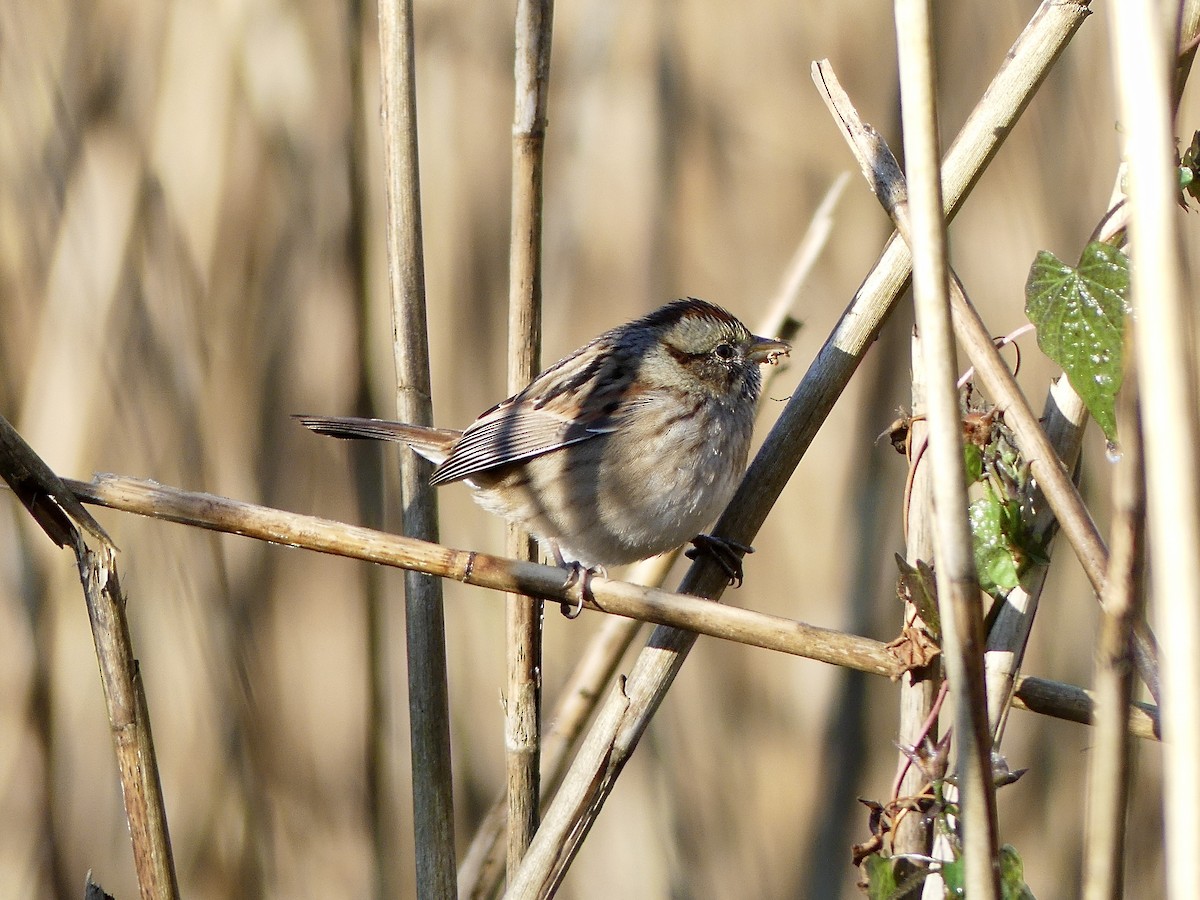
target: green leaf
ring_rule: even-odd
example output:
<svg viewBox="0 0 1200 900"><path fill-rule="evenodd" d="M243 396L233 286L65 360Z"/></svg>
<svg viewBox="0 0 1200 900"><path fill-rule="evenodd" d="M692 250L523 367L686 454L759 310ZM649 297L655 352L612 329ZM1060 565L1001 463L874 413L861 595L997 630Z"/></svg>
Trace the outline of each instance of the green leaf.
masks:
<svg viewBox="0 0 1200 900"><path fill-rule="evenodd" d="M986 496L973 501L968 510L974 542L974 554L981 588L993 597L1001 597L1017 586L1026 565L1026 556L1020 548L1020 534L1023 528L1018 501L1003 502L989 486Z"/></svg>
<svg viewBox="0 0 1200 900"><path fill-rule="evenodd" d="M929 564L919 559L916 566L911 566L898 554L894 555L900 571L898 590L901 599L914 603L931 636L936 640L940 638L940 621L937 603L935 574Z"/></svg>
<svg viewBox="0 0 1200 900"><path fill-rule="evenodd" d="M889 900L895 893L897 886L892 859L883 857L876 853L866 858L863 863L867 877L868 887L868 897L872 900Z"/></svg>
<svg viewBox="0 0 1200 900"><path fill-rule="evenodd" d="M1018 853L1012 846L1005 844L1000 851L1001 893L1002 900L1037 900L1024 881L1023 865ZM966 897L963 860L961 858L942 865L941 872L947 898L961 898Z"/></svg>
<svg viewBox="0 0 1200 900"><path fill-rule="evenodd" d="M958 859L944 863L941 868L941 874L945 887L945 897L950 898L962 898L966 896L964 874L965 867L962 859Z"/></svg>
<svg viewBox="0 0 1200 900"><path fill-rule="evenodd" d="M983 476L983 451L977 444L965 443L963 447L966 471L967 485L973 484L981 480Z"/></svg>
<svg viewBox="0 0 1200 900"><path fill-rule="evenodd" d="M1026 313L1036 327L1039 347L1062 368L1111 443L1116 441L1115 396L1120 387L1122 375L1124 320L1129 311L1129 260L1122 251L1106 243L1092 242L1085 248L1078 267L1068 266L1047 251L1039 252L1026 282Z"/></svg>
<svg viewBox="0 0 1200 900"><path fill-rule="evenodd" d="M1184 191L1195 200L1200 200L1200 179L1196 176L1200 168L1200 130L1194 133L1188 149L1184 153L1181 160L1180 183Z"/></svg>
<svg viewBox="0 0 1200 900"><path fill-rule="evenodd" d="M1023 863L1016 849L1010 845L1004 844L1000 850L1001 892L1003 900L1036 900L1033 894L1025 883L1023 871Z"/></svg>

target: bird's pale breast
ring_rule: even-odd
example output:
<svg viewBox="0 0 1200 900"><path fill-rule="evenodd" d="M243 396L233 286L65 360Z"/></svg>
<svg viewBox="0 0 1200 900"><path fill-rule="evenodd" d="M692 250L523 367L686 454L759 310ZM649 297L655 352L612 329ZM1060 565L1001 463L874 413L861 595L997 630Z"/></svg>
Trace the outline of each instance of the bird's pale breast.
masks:
<svg viewBox="0 0 1200 900"><path fill-rule="evenodd" d="M539 538L556 542L565 557L589 565L618 565L650 557L689 541L717 516L729 500L745 467L754 410L727 406L704 396L684 405L666 399L644 405L614 432L543 455L480 483L479 502L489 510L518 521Z"/></svg>

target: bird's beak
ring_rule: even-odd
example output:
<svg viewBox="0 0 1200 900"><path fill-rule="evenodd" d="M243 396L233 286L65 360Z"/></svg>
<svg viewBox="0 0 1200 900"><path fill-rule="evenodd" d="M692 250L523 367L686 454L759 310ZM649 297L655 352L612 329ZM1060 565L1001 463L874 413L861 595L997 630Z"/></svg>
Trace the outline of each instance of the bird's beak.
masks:
<svg viewBox="0 0 1200 900"><path fill-rule="evenodd" d="M750 360L756 363L762 363L775 364L780 356L790 356L790 344L784 341L754 336L753 341L747 355Z"/></svg>

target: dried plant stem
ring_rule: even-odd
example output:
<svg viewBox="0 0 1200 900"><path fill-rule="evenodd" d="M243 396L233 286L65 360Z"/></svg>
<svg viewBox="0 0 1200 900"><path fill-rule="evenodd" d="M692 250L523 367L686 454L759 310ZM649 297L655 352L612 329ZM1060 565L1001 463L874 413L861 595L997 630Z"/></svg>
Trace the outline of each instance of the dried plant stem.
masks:
<svg viewBox="0 0 1200 900"><path fill-rule="evenodd" d="M296 547L403 568L497 590L535 595L603 612L659 623L893 677L899 674L899 663L884 651L880 642L757 612L710 603L694 595L671 593L595 576L590 582L591 599L583 600L577 583L567 587L562 569L461 550L406 537L197 492L190 492L126 476L105 475L90 483L71 481L65 482L82 500L129 512Z"/></svg>
<svg viewBox="0 0 1200 900"><path fill-rule="evenodd" d="M542 298L541 284L543 164L553 8L552 0L520 0L517 4L510 265L508 359L508 391L513 394L525 387L540 370ZM541 646L543 605L540 599L510 593L506 598L507 690L505 713L505 736L508 804L507 825L507 868L513 874L537 828L540 807L539 762L541 735ZM536 560L536 547L522 528L510 523L506 548L512 558Z"/></svg>
<svg viewBox="0 0 1200 900"><path fill-rule="evenodd" d="M387 254L397 376L397 415L403 421L431 426L432 421L417 144L412 0L379 0L383 140L387 207ZM405 576L410 722L417 883L425 897L453 897L455 889L455 858L446 658L441 583L435 578L410 570ZM400 454L405 534L437 541L437 508L434 493L428 484L429 464L412 454Z"/></svg>
<svg viewBox="0 0 1200 900"><path fill-rule="evenodd" d="M620 662L644 623L637 620L609 615L591 640L567 682L563 685L561 697L549 719L551 724L544 733L541 750L541 785L543 798L551 795L561 783L567 764L585 725L615 673ZM507 816L507 801L505 792L498 798L482 821L460 865L458 878L459 896L465 900L480 900L493 896L505 871L505 859L498 851ZM629 578L633 583L655 586L660 585L678 554L672 553L648 560L638 565Z"/></svg>
<svg viewBox="0 0 1200 900"><path fill-rule="evenodd" d="M1142 591L1145 502L1141 422L1133 409L1120 421L1123 455L1114 478L1114 513L1112 551L1095 663L1096 732L1089 763L1082 896L1088 900L1118 900L1123 894L1126 813L1130 789L1130 743L1125 726L1134 688L1129 651L1134 623L1142 612ZM1127 409L1136 406L1129 386L1121 393L1121 406ZM1126 371L1132 382L1134 373Z"/></svg>
<svg viewBox="0 0 1200 900"><path fill-rule="evenodd" d="M989 722L995 747L1000 745L1016 677L1020 669L1049 566L1049 559L1023 575L1020 584L1005 597L988 633L985 660ZM1052 446L1067 468L1073 468L1079 457L1087 414L1086 407L1065 376L1061 376L1051 384L1041 421ZM1058 522L1045 504L1036 499L1031 506L1038 511L1030 529L1030 541L1035 546L1045 547L1048 557Z"/></svg>
<svg viewBox="0 0 1200 900"><path fill-rule="evenodd" d="M1039 485L1098 595L1103 588L1108 552L1085 504L1011 373L998 352L982 320L965 295L957 278L952 276L950 287L954 326L982 382L1004 414ZM904 202L905 191L897 162L878 133L861 121L827 61L814 64L813 76L882 205L891 215L896 206ZM1159 679L1154 637L1143 621L1135 632L1135 649L1139 672L1157 700Z"/></svg>
<svg viewBox="0 0 1200 900"><path fill-rule="evenodd" d="M81 505L70 489L31 448L4 417L0 415L0 477L6 482L47 535L59 546L70 546L74 551L86 602L116 755L140 895L145 900L167 900L180 896L146 699L129 632L125 597L120 586L113 544L103 529ZM92 550L83 537L84 530L99 544L99 550Z"/></svg>
<svg viewBox="0 0 1200 900"><path fill-rule="evenodd" d="M932 495L935 566L944 660L951 691L957 759L960 827L967 894L974 898L999 897L999 868L997 860L997 819L983 665L985 635L969 520L961 418L957 385L958 369L951 316L948 266L941 182L930 0L897 0L895 6L906 167L911 193L907 205L897 204L894 219L913 255L913 289L925 382Z"/></svg>
<svg viewBox="0 0 1200 900"><path fill-rule="evenodd" d="M824 344L749 469L733 500L717 525L716 533L749 543L887 317L907 280L910 260L902 243L892 240ZM619 714L601 719L621 722L618 734L604 735L597 723L587 745L609 749L603 755L584 758L582 751L552 805L557 828L548 828L550 812L533 844L555 848L555 863L526 861L510 893L514 896L542 896L569 862L694 642L695 636L664 627L655 631L627 683L629 693L614 694L609 702L620 707ZM1055 59L1086 15L1085 5L1047 2L1039 8L951 149L944 172L947 200L952 212L957 209ZM724 586L717 574L698 562L680 589L716 598ZM578 822L554 812L554 808L588 810ZM593 760L603 759L604 771L587 770Z"/></svg>
<svg viewBox="0 0 1200 900"><path fill-rule="evenodd" d="M1172 95L1172 118L1177 116L1184 89L1193 66L1200 36L1200 0L1181 0L1179 7L1178 26L1174 44L1180 51L1175 68Z"/></svg>
<svg viewBox="0 0 1200 900"><path fill-rule="evenodd" d="M573 748L619 663L640 628L641 622L611 618L594 639L563 690L563 697L551 718L552 724L543 741L542 756L543 797L551 795L561 783ZM844 174L828 189L790 261L777 293L754 333L792 339L800 326L791 313L831 231L833 212L848 180ZM496 849L498 837L505 824L506 804L503 795L485 816L459 868L459 897L481 898L493 896L499 877ZM654 587L660 586L677 558L677 551L642 562L630 573L629 582ZM784 368L776 365L764 373L762 396L768 397L771 384Z"/></svg>
<svg viewBox="0 0 1200 900"><path fill-rule="evenodd" d="M179 893L145 695L129 635L125 610L126 602L119 583L113 549L108 545L98 552L85 548L81 540L76 550L80 576L86 598L115 747L140 894L143 900L162 900L179 897Z"/></svg>
<svg viewBox="0 0 1200 900"><path fill-rule="evenodd" d="M936 660L920 670L906 672L901 679L899 719L897 742L901 747L917 747L926 735L935 743L939 737L936 721L927 729L927 722L942 681L940 662ZM931 513L930 465L918 465L910 450L910 501L905 510L906 560L910 565L934 559ZM921 816L905 815L897 822L893 835L893 855L906 854L929 855L933 822ZM912 408L914 415L909 432L909 448L925 446L927 422L914 414L925 408L925 381L919 337L915 332L912 339ZM928 778L912 764L907 754L899 753L898 767L905 772L899 783L897 796L915 796L921 789ZM906 600L902 614L904 626L912 625L920 617L916 603Z"/></svg>
<svg viewBox="0 0 1200 900"><path fill-rule="evenodd" d="M92 482L62 480L81 501L140 515L293 547L402 568L408 568L499 591L515 591L578 604L578 587L565 588L561 569L453 549L405 537L196 492L191 492L127 476L105 475ZM711 603L690 595L677 594L597 577L590 585L595 598L585 608L669 626L890 677L897 677L901 668L881 642L744 609ZM1013 705L1049 716L1090 724L1093 704L1086 690L1073 686L1028 676L1017 679ZM1157 708L1136 703L1129 718L1132 735L1155 739Z"/></svg>
<svg viewBox="0 0 1200 900"><path fill-rule="evenodd" d="M1051 681L1034 676L1019 676L1015 681L1012 702L1014 707L1083 724L1095 724L1096 701L1091 693L1079 687ZM1133 736L1158 742L1161 734L1160 710L1151 704L1136 702L1130 708L1127 722L1129 733Z"/></svg>
<svg viewBox="0 0 1200 900"><path fill-rule="evenodd" d="M393 685L397 682L389 621L392 608L386 597L380 569L372 568L364 573L363 611L366 624L367 696L363 801L370 828L375 898L400 896L405 884L398 816L398 766L393 703ZM360 366L355 405L357 414L373 416L380 413L372 395L370 374L373 292L370 287L371 255L367 238L370 222L370 198L373 187L369 174L369 131L376 126L367 114L365 98L370 95L363 66L364 19L370 9L366 0L354 0L348 6L347 53L353 102L347 138L347 160L351 210L348 218L347 259L354 287ZM370 523L383 523L386 498L380 466L355 465L359 505Z"/></svg>
<svg viewBox="0 0 1200 900"><path fill-rule="evenodd" d="M792 256L775 296L767 305L768 312L754 333L764 335L790 339L787 329L787 322L793 319L793 314L804 286L828 240L833 226L833 214L849 180L849 174L843 172L828 189L814 212L807 229ZM765 375L768 380L779 371L779 367L769 367Z"/></svg>
<svg viewBox="0 0 1200 900"><path fill-rule="evenodd" d="M1111 5L1115 79L1129 171L1130 231L1136 251L1131 295L1137 316L1132 329L1145 430L1145 452L1151 583L1163 645L1164 781L1169 787L1164 800L1168 895L1174 899L1195 895L1192 836L1195 812L1200 801L1200 655L1200 487L1195 459L1199 439L1192 320L1183 289L1182 250L1176 226L1178 185L1172 131L1171 62L1174 56L1160 3L1121 3Z"/></svg>

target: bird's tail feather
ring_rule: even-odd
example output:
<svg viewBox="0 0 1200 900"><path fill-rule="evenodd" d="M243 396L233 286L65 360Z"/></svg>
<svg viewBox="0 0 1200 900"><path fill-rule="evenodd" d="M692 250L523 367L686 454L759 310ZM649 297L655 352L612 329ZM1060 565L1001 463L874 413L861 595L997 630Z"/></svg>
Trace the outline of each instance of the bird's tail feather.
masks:
<svg viewBox="0 0 1200 900"><path fill-rule="evenodd" d="M295 415L295 419L315 433L346 439L372 439L405 443L419 454L435 463L440 463L445 459L454 443L461 437L461 432L447 429L439 429L386 420L368 418L301 415Z"/></svg>

